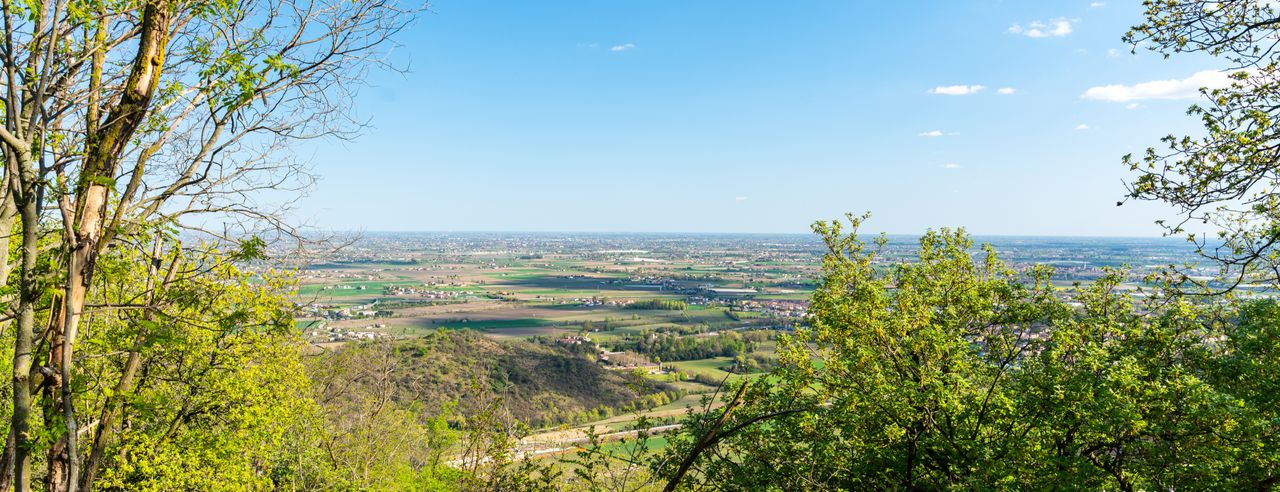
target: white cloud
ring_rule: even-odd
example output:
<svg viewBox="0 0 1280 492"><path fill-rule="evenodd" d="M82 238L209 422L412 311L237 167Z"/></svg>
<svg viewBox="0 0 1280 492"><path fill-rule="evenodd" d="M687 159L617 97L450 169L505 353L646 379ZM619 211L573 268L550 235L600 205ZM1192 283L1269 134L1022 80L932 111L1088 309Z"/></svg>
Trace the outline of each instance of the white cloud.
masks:
<svg viewBox="0 0 1280 492"><path fill-rule="evenodd" d="M1196 73L1185 79L1158 80L1140 83L1131 86L1118 84L1093 87L1086 90L1081 97L1087 99L1111 102L1125 102L1154 99L1190 99L1198 97L1200 88L1205 87L1212 89L1228 87L1232 82L1227 72L1208 70Z"/></svg>
<svg viewBox="0 0 1280 492"><path fill-rule="evenodd" d="M932 94L951 95L953 96L975 94L985 89L987 87L980 85L953 85L951 86L939 86L929 90L928 92Z"/></svg>
<svg viewBox="0 0 1280 492"><path fill-rule="evenodd" d="M1103 2L1098 2L1096 1L1089 4L1090 8L1098 8L1105 7L1107 3Z"/></svg>
<svg viewBox="0 0 1280 492"><path fill-rule="evenodd" d="M610 48L610 51L615 52L620 52L629 50L635 48L635 45L632 43L624 43L626 44L615 45Z"/></svg>
<svg viewBox="0 0 1280 492"><path fill-rule="evenodd" d="M941 166L946 169L957 169L961 167L958 163L946 163Z"/></svg>
<svg viewBox="0 0 1280 492"><path fill-rule="evenodd" d="M1091 128L1086 124L1081 123L1083 124L1078 124L1074 129L1078 131L1083 131L1088 130Z"/></svg>
<svg viewBox="0 0 1280 492"><path fill-rule="evenodd" d="M1119 52L1116 48L1111 48L1107 50L1107 56L1113 58L1117 57L1119 56Z"/></svg>
<svg viewBox="0 0 1280 492"><path fill-rule="evenodd" d="M1013 24L1008 30L1010 33L1033 38L1058 37L1065 36L1071 33L1073 30L1071 21L1065 18L1059 17L1046 22L1038 21L1032 21L1025 28L1019 24Z"/></svg>
<svg viewBox="0 0 1280 492"><path fill-rule="evenodd" d="M735 201L741 202L743 201L747 201L749 197L745 196L737 196L736 198L735 196Z"/></svg>
<svg viewBox="0 0 1280 492"><path fill-rule="evenodd" d="M995 93L1002 95L1010 95L1016 93L1016 89L1011 87L1004 87L998 89Z"/></svg>
<svg viewBox="0 0 1280 492"><path fill-rule="evenodd" d="M926 137L940 137L944 135L943 131L937 130L931 130L933 131L923 132L918 134L919 136Z"/></svg>

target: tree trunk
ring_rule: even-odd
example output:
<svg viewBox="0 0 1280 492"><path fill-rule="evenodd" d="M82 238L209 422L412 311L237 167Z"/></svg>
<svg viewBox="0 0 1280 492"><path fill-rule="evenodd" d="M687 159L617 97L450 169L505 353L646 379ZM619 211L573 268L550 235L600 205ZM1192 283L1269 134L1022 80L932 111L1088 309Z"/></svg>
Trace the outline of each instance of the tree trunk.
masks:
<svg viewBox="0 0 1280 492"><path fill-rule="evenodd" d="M0 457L0 465L3 469L0 473L0 491L5 491L12 490L14 476L13 474L16 444L16 437L12 427L6 439L3 453Z"/></svg>
<svg viewBox="0 0 1280 492"><path fill-rule="evenodd" d="M51 360L63 381L60 403L65 422L65 455L51 456L50 471L65 469L65 486L52 489L76 492L79 480L70 478L79 476L78 433L72 389L73 352L79 325L94 272L108 206L109 183L114 180L118 163L128 143L148 113L152 97L159 83L169 38L170 0L149 0L143 10L137 51L121 96L97 131L88 136L84 167L80 173L71 230L66 231L65 238L71 250L67 258L63 301L61 350L58 358Z"/></svg>
<svg viewBox="0 0 1280 492"><path fill-rule="evenodd" d="M4 185L0 191L5 197L4 203L0 205L0 286L7 286L7 281L10 273L8 252L10 243L10 238L14 228L14 217L17 211L14 195L10 181L15 179L11 173L6 173ZM0 491L6 491L11 490L13 482L13 473L15 442L15 436L12 427L6 438L3 450L0 454Z"/></svg>
<svg viewBox="0 0 1280 492"><path fill-rule="evenodd" d="M63 491L66 487L68 440L63 436L52 443L47 452L46 457L48 468L45 478L45 491ZM67 382L63 378L60 371L45 378L41 385L44 417L44 422L49 425L60 420L62 412L63 393ZM46 366L59 369L65 347L62 313L60 301L55 297L50 306L50 320L48 334L49 351Z"/></svg>
<svg viewBox="0 0 1280 492"><path fill-rule="evenodd" d="M37 275L39 199L36 195L37 185L36 174L28 155L24 155L21 148L10 162L17 161L20 177L12 187L18 199L22 225L21 267L22 279L19 289L19 304L14 346L12 383L13 395L13 411L11 429L15 436L14 459L14 490L18 492L28 492L30 488L30 473L32 441L29 424L32 402L30 379L33 363L33 347L35 320L35 307L40 295L39 279Z"/></svg>

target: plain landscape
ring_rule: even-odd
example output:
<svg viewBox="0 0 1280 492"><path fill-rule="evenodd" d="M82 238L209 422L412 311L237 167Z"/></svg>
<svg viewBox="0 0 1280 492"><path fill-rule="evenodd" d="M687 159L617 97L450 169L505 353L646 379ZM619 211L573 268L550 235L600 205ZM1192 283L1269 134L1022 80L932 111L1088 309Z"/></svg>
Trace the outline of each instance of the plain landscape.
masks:
<svg viewBox="0 0 1280 492"><path fill-rule="evenodd" d="M652 428L671 431L689 410L706 404L702 398L720 390L723 383L764 376L777 365L777 339L804 324L826 247L815 235L564 233L365 233L357 235L337 251L300 260L292 300L298 307L296 318L304 340L320 352L371 343L417 348L420 340L444 336L476 353L464 358L452 353L446 365L494 364L489 372L436 380L426 401L449 402L449 395L463 393L467 376L483 379L517 419L535 426L518 447L524 452L566 452L585 439L588 428L604 433L628 429L643 416ZM1054 267L1053 291L1063 302L1074 302L1076 290L1120 268L1132 273L1131 280L1115 286L1139 295L1145 276L1166 268L1199 262L1194 247L1181 240L1164 238L978 237L974 240L994 247L1009 266L1022 271L1037 265ZM915 260L918 237L890 236L874 266L882 270ZM1255 288L1251 294L1260 299L1274 294L1269 288ZM645 381L639 388L626 386L629 376ZM1211 279L1212 268L1190 271ZM651 447L665 445L658 434Z"/></svg>

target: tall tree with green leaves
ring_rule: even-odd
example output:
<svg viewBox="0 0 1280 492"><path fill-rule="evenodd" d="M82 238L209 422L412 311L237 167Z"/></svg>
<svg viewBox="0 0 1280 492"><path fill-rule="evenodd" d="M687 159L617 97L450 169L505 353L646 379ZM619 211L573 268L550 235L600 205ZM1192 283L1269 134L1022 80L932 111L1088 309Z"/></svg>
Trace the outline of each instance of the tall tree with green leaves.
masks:
<svg viewBox="0 0 1280 492"><path fill-rule="evenodd" d="M748 403L724 429L735 429L699 474L710 483L722 481L748 487L793 489L880 488L934 489L985 482L993 460L1014 458L1020 450L1008 443L1033 423L1017 413L1014 372L1046 319L1061 314L1061 306L1055 303L1044 271L1028 279L1002 264L989 248L974 260L971 240L961 231L930 232L921 239L918 262L887 265L878 254L886 239L864 244L856 233L864 218L850 216L852 232L846 232L839 222L818 223L815 227L827 246L822 279L812 299L808 326L782 342L776 382L761 380L744 396ZM770 413L780 416L757 425L735 426Z"/></svg>
<svg viewBox="0 0 1280 492"><path fill-rule="evenodd" d="M60 0L1 3L0 98L4 101L0 132L4 190L0 197L0 229L6 249L10 231L19 233L16 292L0 296L14 320L11 427L0 484L28 491L34 476L44 476L46 489L76 491L90 474L83 466L84 416L78 413L79 348L94 312L93 291L115 281L97 278L104 252L114 247L150 251L150 237L167 228L194 230L235 242L262 230L291 233L281 210L290 203L260 202L261 191L296 191L311 182L305 166L286 152L292 142L321 137L346 138L361 127L351 118L349 99L368 69L388 66L383 57L393 35L408 25L418 7L404 7L392 0L357 2L334 0L128 0L124 1ZM58 437L45 449L31 426L38 412L46 431ZM31 454L42 448L47 454L41 462Z"/></svg>

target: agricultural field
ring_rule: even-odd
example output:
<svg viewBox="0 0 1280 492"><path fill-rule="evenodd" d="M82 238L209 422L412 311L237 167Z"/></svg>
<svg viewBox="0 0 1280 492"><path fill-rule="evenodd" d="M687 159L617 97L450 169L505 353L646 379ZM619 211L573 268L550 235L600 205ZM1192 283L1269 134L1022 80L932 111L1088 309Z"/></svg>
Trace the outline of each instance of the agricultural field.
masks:
<svg viewBox="0 0 1280 492"><path fill-rule="evenodd" d="M614 409L598 409L561 430L580 439L588 427L617 432L631 427L640 416L668 423L699 404L723 382L758 377L775 361L776 336L801 324L818 275L824 246L811 236L746 235L538 234L369 234L340 252L292 259L298 274L294 299L298 307L298 326L308 341L325 350L339 350L345 344L376 340L407 342L442 331L472 331L496 341L530 342L587 360L619 375L639 374L667 394ZM1066 297L1074 284L1097 278L1107 266L1148 264L1185 259L1185 253L1159 241L1093 245L1063 240L996 238L1003 258L1017 269L1045 263L1057 269L1055 284ZM894 263L910 260L914 242L896 237L885 246L875 267L888 269ZM649 445L661 446L665 441L656 436Z"/></svg>

